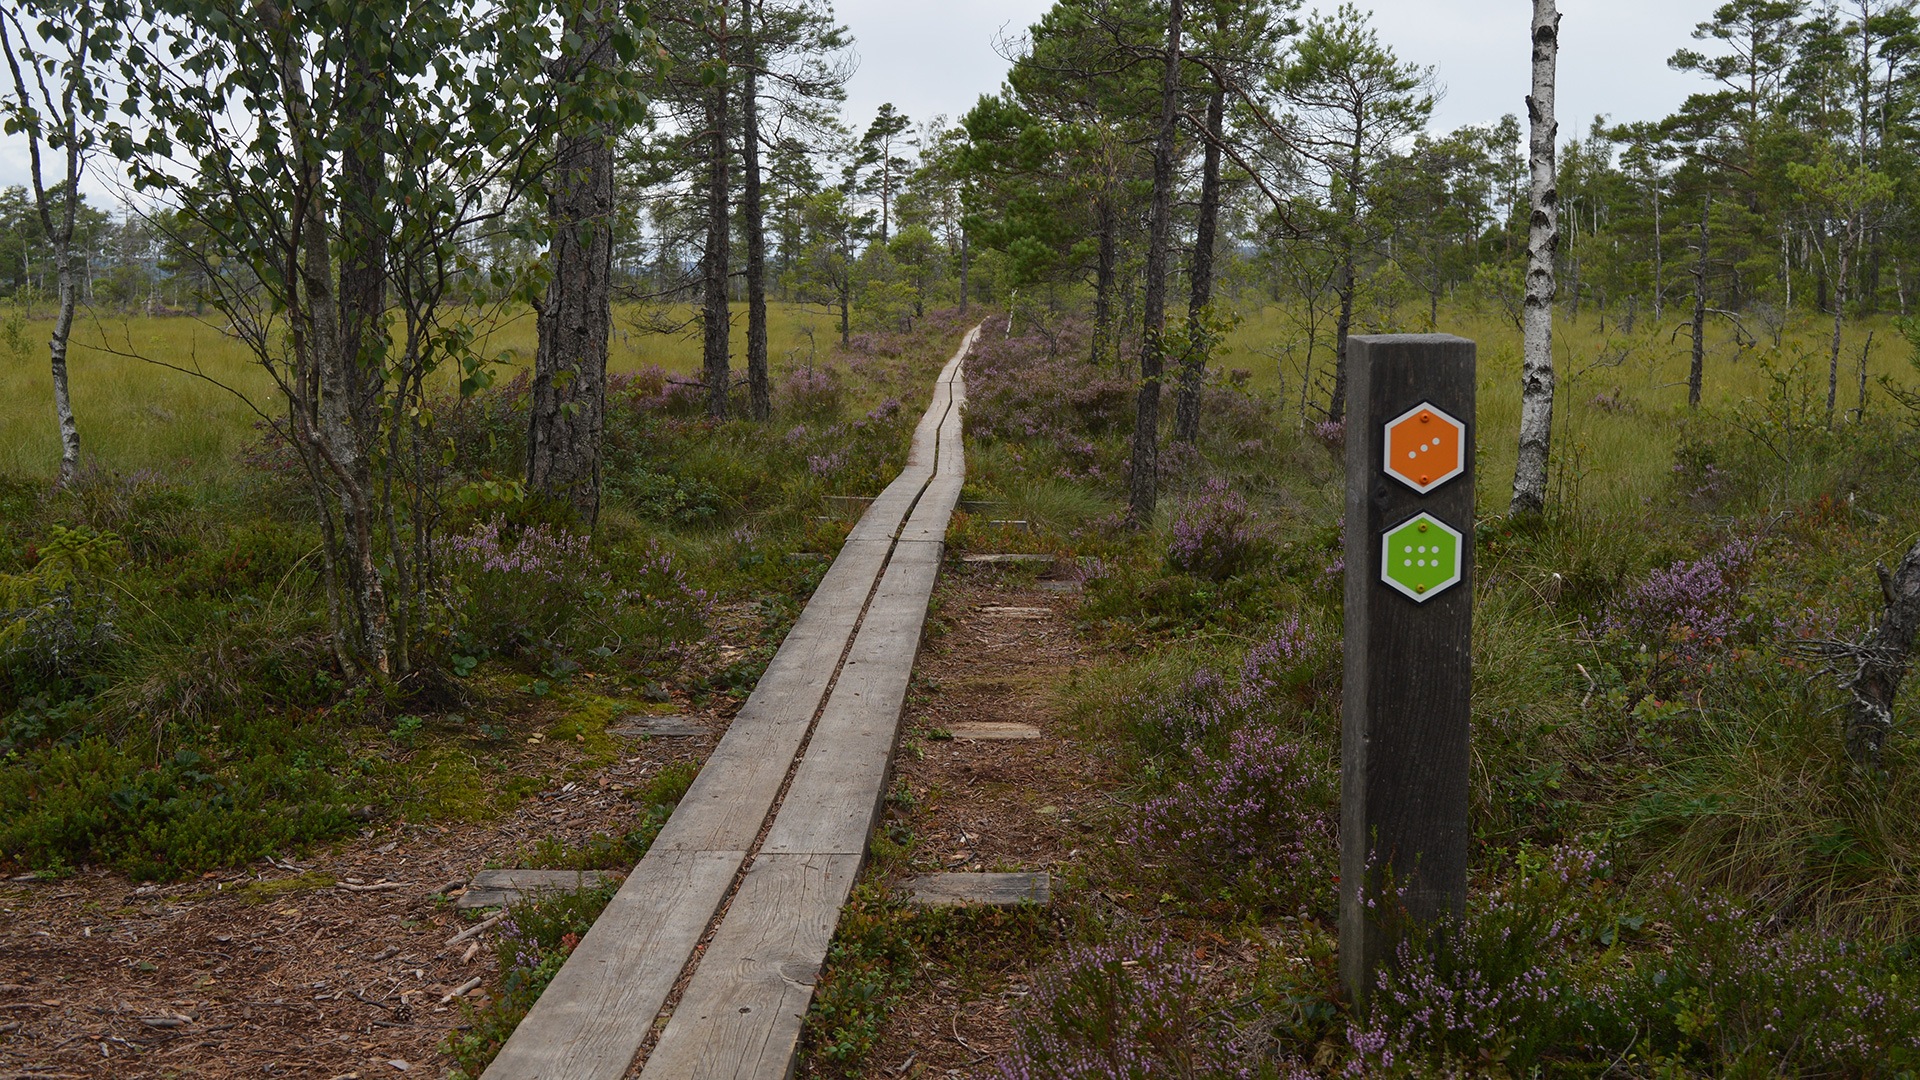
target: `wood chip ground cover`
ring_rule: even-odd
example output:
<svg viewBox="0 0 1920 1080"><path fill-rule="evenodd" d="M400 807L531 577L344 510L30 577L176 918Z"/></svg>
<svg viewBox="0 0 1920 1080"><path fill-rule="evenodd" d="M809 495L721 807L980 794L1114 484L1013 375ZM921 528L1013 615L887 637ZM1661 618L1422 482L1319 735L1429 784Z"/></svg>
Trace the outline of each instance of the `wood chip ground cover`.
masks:
<svg viewBox="0 0 1920 1080"><path fill-rule="evenodd" d="M464 1016L449 993L480 979L464 1000L477 1003L497 982L491 931L449 946L448 940L487 913L456 911L457 891L483 868L521 865L543 840L580 844L597 833L620 835L634 827L636 806L627 795L674 761L703 760L725 727L727 709L633 701L634 712L665 707L708 730L706 736L663 739L611 736L612 760L585 742L543 736L567 723L538 713L515 725L516 738L480 776L494 789L533 783L538 789L497 820L390 824L306 855L171 884L140 884L108 870L43 881L10 880L0 887L0 1075L155 1078L444 1076L450 1063L440 1048Z"/></svg>

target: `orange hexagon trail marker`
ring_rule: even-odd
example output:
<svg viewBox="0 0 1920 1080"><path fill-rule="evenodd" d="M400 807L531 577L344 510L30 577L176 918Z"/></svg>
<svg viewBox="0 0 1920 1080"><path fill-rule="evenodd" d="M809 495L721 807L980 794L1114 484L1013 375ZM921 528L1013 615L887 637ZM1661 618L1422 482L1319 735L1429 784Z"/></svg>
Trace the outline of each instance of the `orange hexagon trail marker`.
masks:
<svg viewBox="0 0 1920 1080"><path fill-rule="evenodd" d="M1424 402L1384 425L1385 441L1384 468L1386 472L1423 495L1464 473L1466 447L1465 425L1438 408Z"/></svg>

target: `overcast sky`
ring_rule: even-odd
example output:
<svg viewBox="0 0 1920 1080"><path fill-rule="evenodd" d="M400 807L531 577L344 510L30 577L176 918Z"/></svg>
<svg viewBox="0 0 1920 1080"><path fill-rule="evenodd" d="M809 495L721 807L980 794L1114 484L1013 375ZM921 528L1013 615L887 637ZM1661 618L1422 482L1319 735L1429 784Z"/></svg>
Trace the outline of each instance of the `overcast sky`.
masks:
<svg viewBox="0 0 1920 1080"><path fill-rule="evenodd" d="M861 66L849 86L848 124L861 129L882 102L890 101L918 122L943 113L956 120L980 95L998 88L1007 66L993 47L997 37L1022 31L1052 5L1050 0L838 0L835 11L856 39ZM1595 112L1611 113L1614 123L1665 116L1701 83L1698 77L1669 71L1665 59L1691 42L1692 27L1709 16L1718 0L1564 0L1558 102L1562 140L1584 134ZM1530 74L1529 35L1532 5L1526 0L1378 0L1356 5L1372 12L1380 36L1404 61L1433 66L1447 93L1433 120L1438 130L1494 121L1510 111L1523 119ZM1316 6L1329 12L1336 5L1329 0Z"/></svg>
<svg viewBox="0 0 1920 1080"><path fill-rule="evenodd" d="M861 130L881 103L890 101L919 124L941 114L956 120L984 93L997 90L1007 66L994 47L997 38L1021 32L1052 4L1049 0L840 0L835 11L856 39L860 65L848 89L847 122ZM1594 113L1608 113L1615 122L1659 118L1677 106L1701 81L1669 70L1664 62L1676 49L1690 44L1691 28L1710 14L1715 0L1564 0L1558 100L1562 140L1584 134ZM1528 32L1532 5L1526 0L1378 0L1370 6L1381 37L1403 60L1433 66L1446 94L1432 122L1437 130L1493 121L1509 111L1522 116L1529 77ZM0 186L25 183L25 152L18 139L0 139ZM104 192L91 184L96 201Z"/></svg>

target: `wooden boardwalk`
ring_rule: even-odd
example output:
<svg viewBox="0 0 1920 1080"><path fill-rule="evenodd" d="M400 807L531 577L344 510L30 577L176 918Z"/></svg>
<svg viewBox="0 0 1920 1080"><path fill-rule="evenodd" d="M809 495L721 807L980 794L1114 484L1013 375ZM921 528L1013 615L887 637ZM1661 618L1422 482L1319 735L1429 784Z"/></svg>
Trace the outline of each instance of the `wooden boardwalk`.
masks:
<svg viewBox="0 0 1920 1080"><path fill-rule="evenodd" d="M943 553L946 528L964 482L962 363L978 332L976 327L941 371L931 404L916 429L906 469L868 507L754 690L658 837L488 1070L483 1080L619 1080L637 1068L643 1080L706 1078L785 1080L792 1068L815 980L883 802L905 696ZM659 1026L667 998L687 978L673 1013ZM656 1029L659 1037L643 1062L636 1059Z"/></svg>

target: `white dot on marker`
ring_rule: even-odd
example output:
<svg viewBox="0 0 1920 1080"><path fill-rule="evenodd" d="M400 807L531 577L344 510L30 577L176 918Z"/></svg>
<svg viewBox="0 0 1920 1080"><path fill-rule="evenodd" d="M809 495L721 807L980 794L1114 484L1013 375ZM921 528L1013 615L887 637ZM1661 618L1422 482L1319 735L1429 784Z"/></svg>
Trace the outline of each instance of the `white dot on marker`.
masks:
<svg viewBox="0 0 1920 1080"><path fill-rule="evenodd" d="M1435 438L1432 442L1431 445L1435 447L1439 446L1441 441L1439 438Z"/></svg>
<svg viewBox="0 0 1920 1080"><path fill-rule="evenodd" d="M1403 550L1407 553L1412 553L1414 548L1410 546L1406 546Z"/></svg>
<svg viewBox="0 0 1920 1080"><path fill-rule="evenodd" d="M1413 566L1412 560L1403 560L1403 566Z"/></svg>
<svg viewBox="0 0 1920 1080"><path fill-rule="evenodd" d="M1416 452L1409 452L1408 455L1409 459L1413 459L1417 457Z"/></svg>
<svg viewBox="0 0 1920 1080"><path fill-rule="evenodd" d="M1422 567L1426 566L1426 560L1422 559L1423 560L1418 560L1418 565Z"/></svg>

